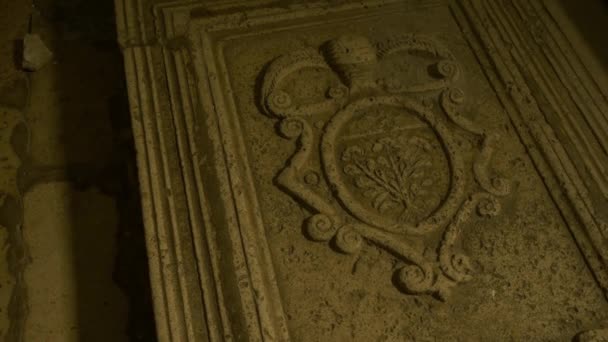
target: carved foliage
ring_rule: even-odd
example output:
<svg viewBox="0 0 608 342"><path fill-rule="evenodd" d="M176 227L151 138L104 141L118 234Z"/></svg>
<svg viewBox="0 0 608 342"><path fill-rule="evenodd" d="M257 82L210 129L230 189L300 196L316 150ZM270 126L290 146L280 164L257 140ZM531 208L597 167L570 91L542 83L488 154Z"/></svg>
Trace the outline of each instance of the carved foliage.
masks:
<svg viewBox="0 0 608 342"><path fill-rule="evenodd" d="M339 37L324 44L320 52L313 49L305 49L281 56L271 63L264 77L261 97L266 113L281 120L281 134L287 138L297 140L297 149L277 177L277 182L283 190L316 211L306 222L307 237L315 241L333 241L341 252L356 253L368 243L373 243L399 257L403 263L396 273L397 284L405 292L416 294L429 293L445 300L454 284L472 279L473 272L469 258L457 250L462 228L474 213L487 218L500 213L498 197L509 194L509 181L487 173L495 146L500 138L496 133L486 132L459 111L465 100L465 93L454 85L462 73L455 58L446 47L427 36L408 34L374 45L366 37L350 35ZM324 100L314 103L296 103L295 98L281 88L281 81L294 72L307 68L321 69L335 74L340 83L329 85ZM428 59L428 79L410 81L391 75L377 80L377 69L397 54L403 58L414 55ZM460 147L456 142L456 134L468 134L479 140L482 147L472 165L465 165ZM429 259L411 245L412 238L424 241L436 231L442 231L436 259ZM334 196L323 196L313 188L320 182L326 182ZM320 160L321 170L311 171L313 158ZM467 190L476 188L465 183L474 178L478 189L467 194Z"/></svg>
<svg viewBox="0 0 608 342"><path fill-rule="evenodd" d="M381 138L364 145L352 145L345 149L342 155L342 159L346 164L343 169L345 174L350 176L354 185L364 191L363 195L371 200L373 208L383 214L387 213L391 209L398 208L400 212L399 221L405 222L405 215L408 209L417 206L415 202L419 195L424 195L433 183L432 179L423 177L433 166L429 155L432 146L426 139L413 136L398 140L390 137Z"/></svg>

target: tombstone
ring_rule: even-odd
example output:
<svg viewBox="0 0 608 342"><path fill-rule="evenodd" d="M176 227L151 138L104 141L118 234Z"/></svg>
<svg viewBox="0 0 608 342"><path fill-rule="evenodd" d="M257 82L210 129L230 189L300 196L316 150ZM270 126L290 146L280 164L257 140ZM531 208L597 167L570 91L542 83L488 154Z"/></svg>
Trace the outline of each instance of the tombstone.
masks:
<svg viewBox="0 0 608 342"><path fill-rule="evenodd" d="M260 0L205 1L117 0L119 39L123 48L137 153L157 328L160 341L490 341L603 340L608 324L608 105L606 95L583 63L544 1L439 0L283 1Z"/></svg>

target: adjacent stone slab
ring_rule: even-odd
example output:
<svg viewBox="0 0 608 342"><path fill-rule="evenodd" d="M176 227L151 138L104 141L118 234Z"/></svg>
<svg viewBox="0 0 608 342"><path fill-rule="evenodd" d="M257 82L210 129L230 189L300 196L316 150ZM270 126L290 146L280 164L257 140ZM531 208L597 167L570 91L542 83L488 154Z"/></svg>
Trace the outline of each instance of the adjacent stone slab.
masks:
<svg viewBox="0 0 608 342"><path fill-rule="evenodd" d="M117 1L120 42L123 46L137 149L158 328L160 340L344 341L407 340L563 340L608 323L608 306L604 293L608 289L605 173L608 146L601 128L608 123L606 98L587 73L541 1L514 1L498 6L493 1L384 1L275 3L271 1L171 2Z"/></svg>

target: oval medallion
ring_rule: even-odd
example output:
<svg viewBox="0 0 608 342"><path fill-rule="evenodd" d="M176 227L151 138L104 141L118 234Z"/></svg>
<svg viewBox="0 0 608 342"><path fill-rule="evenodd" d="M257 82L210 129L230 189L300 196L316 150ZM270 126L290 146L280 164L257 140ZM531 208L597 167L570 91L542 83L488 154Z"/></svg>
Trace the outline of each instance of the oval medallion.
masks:
<svg viewBox="0 0 608 342"><path fill-rule="evenodd" d="M323 163L328 180L340 202L356 217L368 224L395 232L416 232L416 227L432 224L438 225L446 215L453 197L453 185L459 186L459 176L453 173L454 165L460 164L449 134L442 123L438 122L430 110L412 100L391 96L380 96L358 100L337 113L327 124L321 145Z"/></svg>

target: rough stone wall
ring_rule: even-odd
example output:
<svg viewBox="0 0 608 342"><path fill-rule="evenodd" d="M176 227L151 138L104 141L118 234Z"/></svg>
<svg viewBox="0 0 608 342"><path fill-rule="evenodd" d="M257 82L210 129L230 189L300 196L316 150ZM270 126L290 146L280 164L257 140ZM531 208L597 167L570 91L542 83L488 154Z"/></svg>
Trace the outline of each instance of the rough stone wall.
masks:
<svg viewBox="0 0 608 342"><path fill-rule="evenodd" d="M118 1L119 40L123 44L139 166L159 335L190 340L253 339L312 341L493 340L569 340L582 331L604 328L607 322L608 256L606 246L606 135L599 127L607 125L606 100L543 1L438 0L434 1L235 1Z"/></svg>
<svg viewBox="0 0 608 342"><path fill-rule="evenodd" d="M2 254L0 265L0 341L63 341L154 340L154 325L150 317L146 264L136 179L132 163L133 155L121 60L115 37L112 3L63 0L0 1L0 160L0 243ZM53 54L53 60L35 72L24 72L21 67L22 41L26 33L38 34Z"/></svg>
<svg viewBox="0 0 608 342"><path fill-rule="evenodd" d="M19 66L20 41L27 31L31 9L31 1L1 1L0 6L0 47L0 95L0 290L0 341L19 341L22 335L24 319L27 310L26 303L26 293L23 281L23 271L28 258L22 238L22 204L21 189L18 179L28 147L28 132L24 115L28 101L28 78Z"/></svg>

